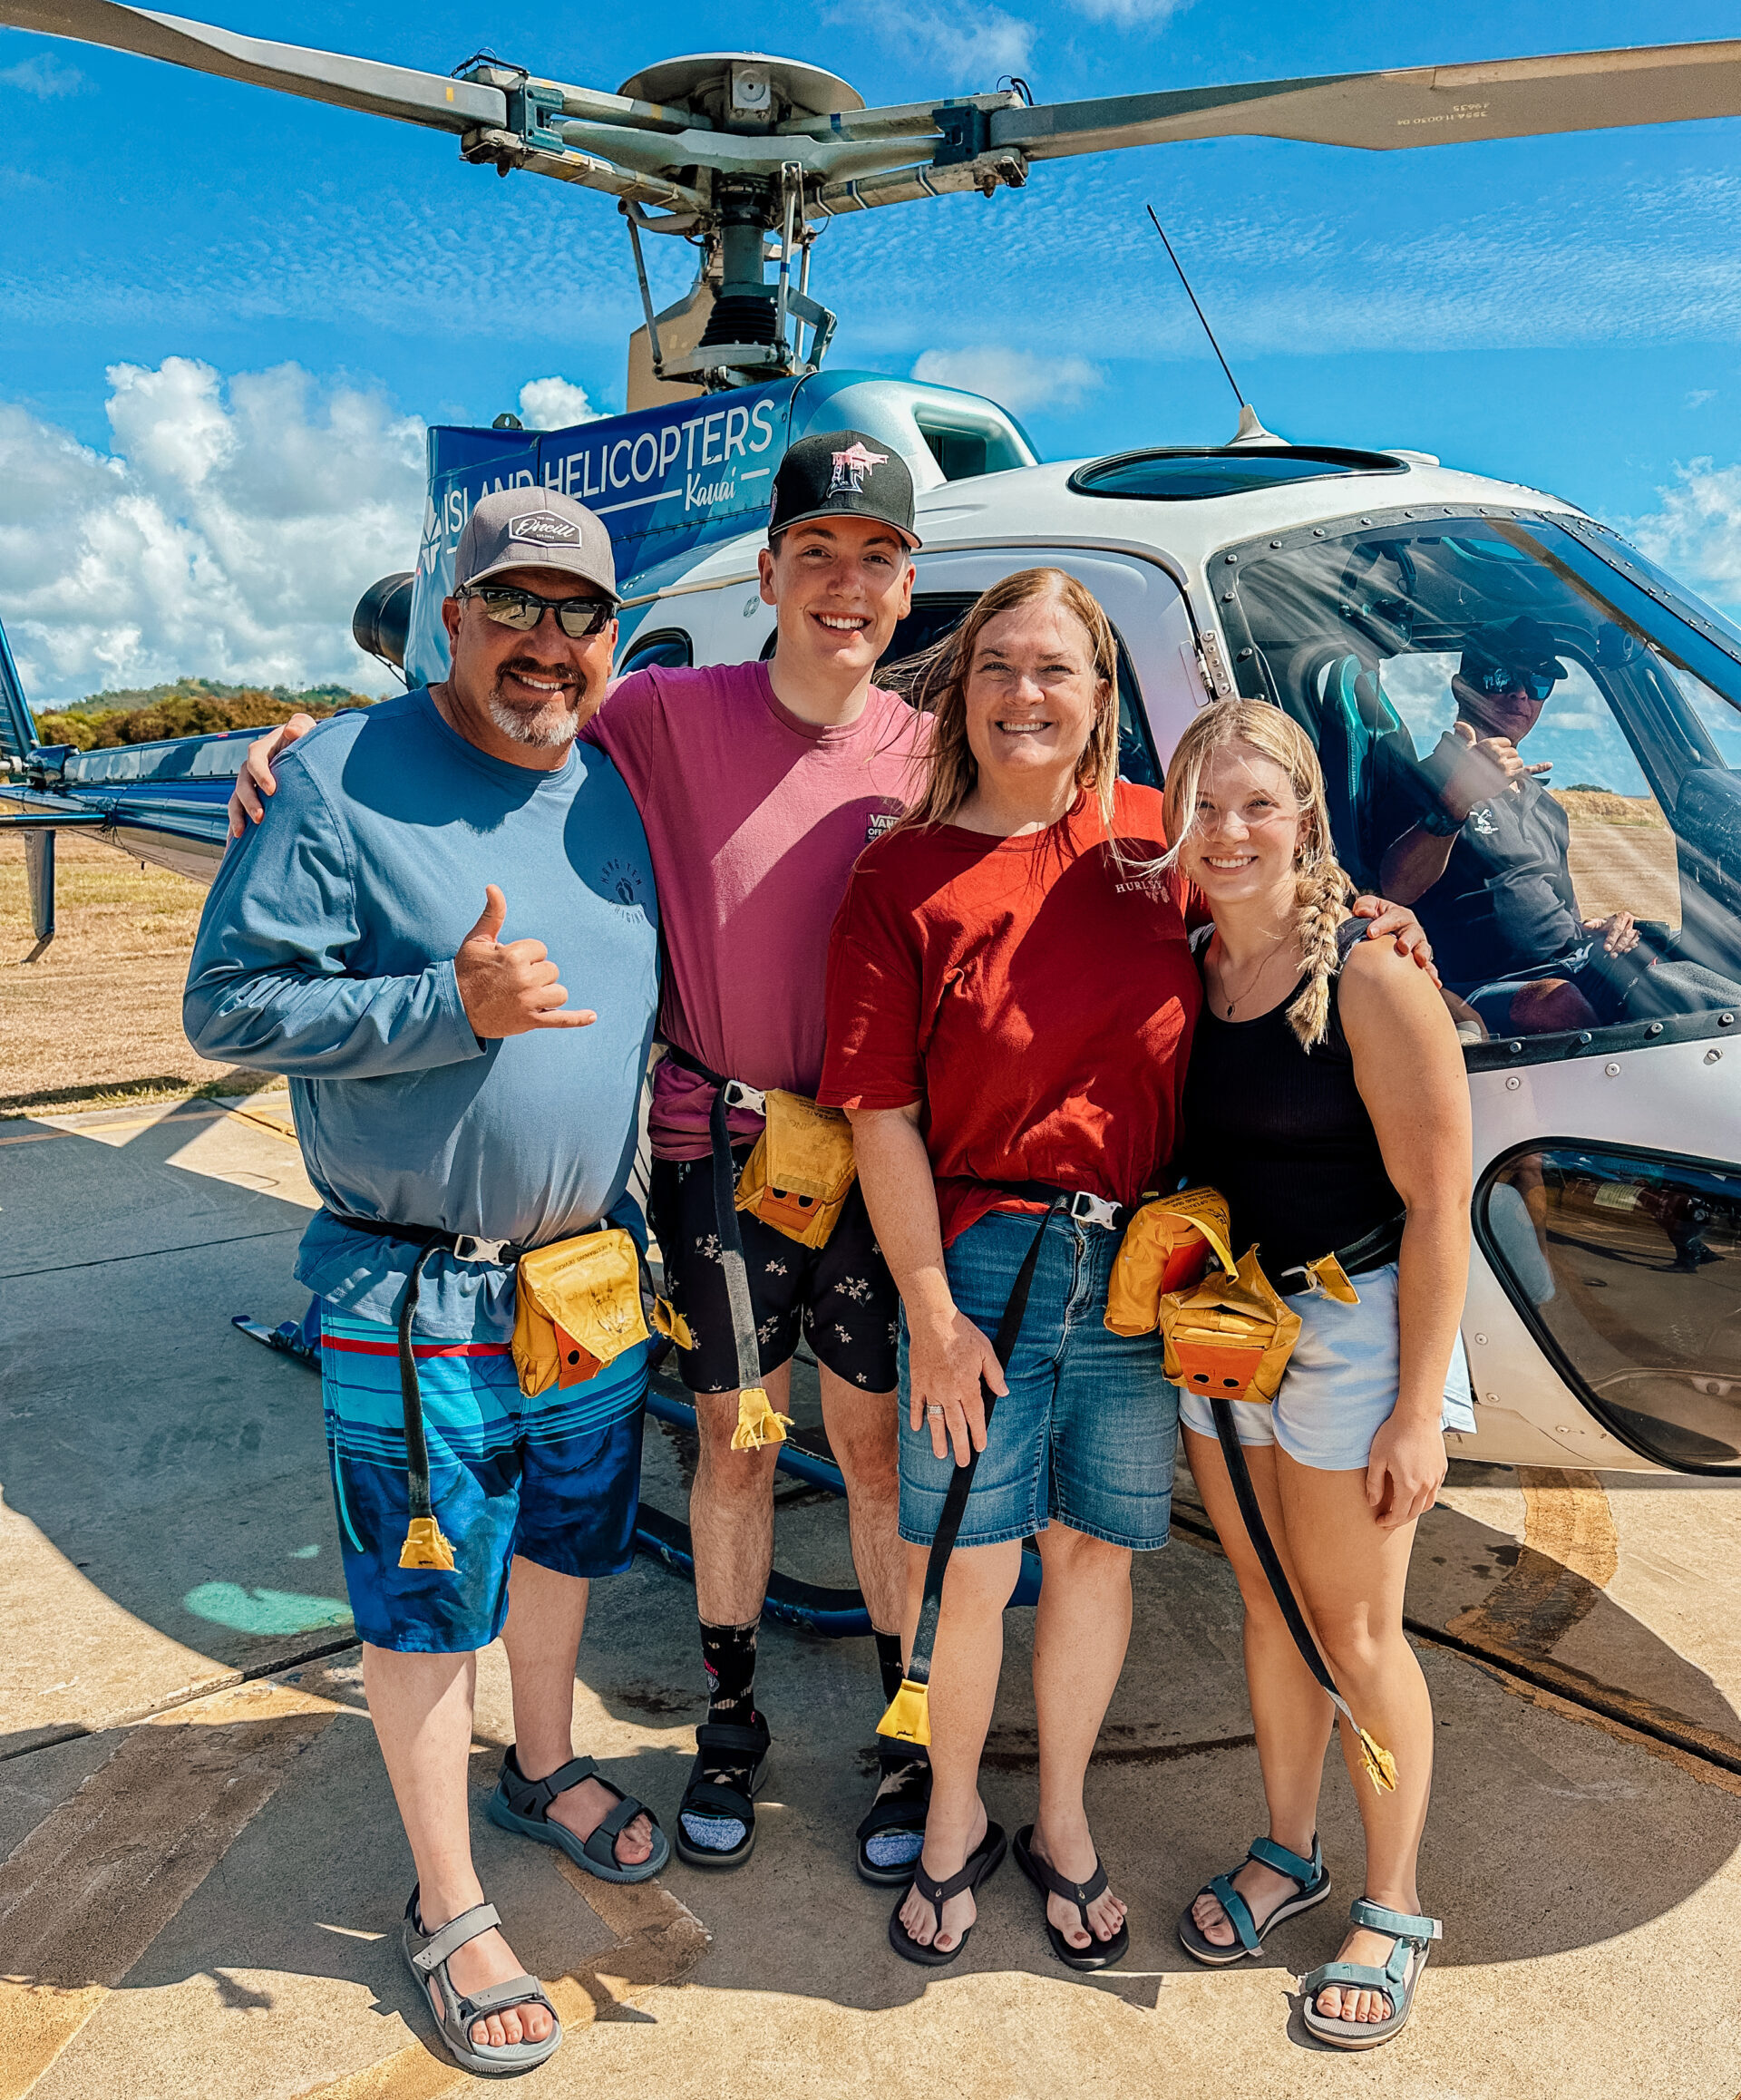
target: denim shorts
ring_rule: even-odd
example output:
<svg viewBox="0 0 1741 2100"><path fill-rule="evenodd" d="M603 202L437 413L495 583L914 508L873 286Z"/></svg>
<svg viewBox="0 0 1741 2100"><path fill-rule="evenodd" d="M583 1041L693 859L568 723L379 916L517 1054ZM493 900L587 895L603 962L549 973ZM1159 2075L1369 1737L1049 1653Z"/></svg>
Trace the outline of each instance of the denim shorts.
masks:
<svg viewBox="0 0 1741 2100"><path fill-rule="evenodd" d="M1159 1336L1120 1337L1104 1326L1108 1284L1121 1234L1054 1216L1047 1223L1025 1317L964 1512L958 1544L976 1546L1017 1540L1045 1530L1052 1518L1072 1530L1133 1550L1152 1551L1168 1541L1180 1395L1164 1375ZM1017 1271L1040 1224L1036 1214L996 1210L968 1228L946 1252L946 1269L955 1303L989 1337L995 1336ZM902 1539L924 1546L934 1537L955 1461L933 1455L929 1425L911 1431L906 1408L910 1390L905 1323L899 1354L901 1407L900 1525Z"/></svg>
<svg viewBox="0 0 1741 2100"><path fill-rule="evenodd" d="M1302 1318L1301 1331L1273 1406L1259 1402L1233 1402L1236 1430L1241 1446L1279 1444L1297 1463L1314 1470L1349 1471L1367 1467L1374 1437L1395 1409L1399 1375L1398 1269L1394 1262L1352 1279L1361 1303L1348 1308L1318 1293L1303 1293L1286 1301ZM1460 1336L1454 1346L1444 1384L1441 1428L1467 1435L1476 1433L1466 1363ZM1208 1399L1187 1390L1181 1404L1183 1426L1212 1440L1217 1433Z"/></svg>
<svg viewBox="0 0 1741 2100"><path fill-rule="evenodd" d="M397 1329L322 1304L321 1328L323 1402L344 1571L356 1631L371 1646L401 1652L462 1653L488 1646L500 1632L508 1609L510 1565L516 1553L559 1573L585 1578L622 1572L631 1562L637 1505L647 1346L637 1345L585 1383L525 1398L506 1343L415 1342L434 1516L456 1553L453 1571L399 1567L409 1515Z"/></svg>

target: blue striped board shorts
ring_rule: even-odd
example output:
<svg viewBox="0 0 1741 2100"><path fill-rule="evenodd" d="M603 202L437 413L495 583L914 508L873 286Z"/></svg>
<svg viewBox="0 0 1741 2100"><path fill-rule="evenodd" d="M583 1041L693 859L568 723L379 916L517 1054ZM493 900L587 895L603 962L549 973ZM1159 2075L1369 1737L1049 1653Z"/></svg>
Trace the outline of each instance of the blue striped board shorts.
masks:
<svg viewBox="0 0 1741 2100"><path fill-rule="evenodd" d="M507 1343L430 1340L413 1343L419 1370L434 1516L456 1553L454 1571L399 1568L409 1516L397 1328L349 1315L322 1301L321 1362L325 1422L348 1597L358 1634L374 1647L403 1652L466 1653L495 1639L508 1614L510 1564L516 1554L559 1573L587 1578L622 1572L632 1560L648 1345L627 1350L585 1384L524 1397Z"/></svg>

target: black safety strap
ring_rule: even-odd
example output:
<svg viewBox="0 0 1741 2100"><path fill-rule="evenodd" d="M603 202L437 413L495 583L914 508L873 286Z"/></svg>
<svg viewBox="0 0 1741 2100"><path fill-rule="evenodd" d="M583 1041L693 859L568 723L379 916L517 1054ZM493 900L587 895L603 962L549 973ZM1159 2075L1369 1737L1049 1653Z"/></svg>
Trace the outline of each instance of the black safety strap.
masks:
<svg viewBox="0 0 1741 2100"><path fill-rule="evenodd" d="M928 1560L920 1609L905 1678L914 1685L928 1687L939 1619L944 1581L981 1453L971 1448L967 1461L953 1471ZM1000 1368L1007 1369L1018 1338L1044 1236L1054 1216L1067 1205L1067 1193L1048 1190L1052 1201L1031 1242L1011 1289L993 1345ZM987 1438L997 1397L982 1376L981 1392Z"/></svg>
<svg viewBox="0 0 1741 2100"><path fill-rule="evenodd" d="M761 1387L760 1351L741 1228L735 1201L737 1172L732 1154L725 1090L729 1082L688 1053L667 1043L666 1056L680 1068L697 1075L715 1089L709 1113L713 1193L716 1230L733 1327L740 1390Z"/></svg>
<svg viewBox="0 0 1741 2100"><path fill-rule="evenodd" d="M1353 1724L1353 1717L1337 1687L1304 1618L1267 1528L1238 1436L1231 1399L1223 1395L1210 1395L1217 1435L1249 1538L1298 1650L1317 1682Z"/></svg>

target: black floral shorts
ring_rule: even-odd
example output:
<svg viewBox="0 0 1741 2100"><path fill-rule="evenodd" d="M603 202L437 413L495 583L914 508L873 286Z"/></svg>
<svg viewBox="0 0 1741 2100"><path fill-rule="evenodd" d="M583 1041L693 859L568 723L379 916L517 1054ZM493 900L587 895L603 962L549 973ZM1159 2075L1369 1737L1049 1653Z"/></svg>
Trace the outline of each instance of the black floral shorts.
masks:
<svg viewBox="0 0 1741 2100"><path fill-rule="evenodd" d="M764 1375L792 1359L802 1332L820 1361L846 1382L870 1393L888 1393L897 1385L898 1294L874 1239L861 1190L856 1182L829 1240L820 1249L804 1248L746 1212L738 1212ZM653 1162L649 1191L649 1217L663 1259L666 1289L695 1336L695 1348L678 1352L681 1377L692 1392L723 1393L738 1387L738 1368L714 1201L712 1161ZM734 1148L734 1161L740 1168L751 1147Z"/></svg>

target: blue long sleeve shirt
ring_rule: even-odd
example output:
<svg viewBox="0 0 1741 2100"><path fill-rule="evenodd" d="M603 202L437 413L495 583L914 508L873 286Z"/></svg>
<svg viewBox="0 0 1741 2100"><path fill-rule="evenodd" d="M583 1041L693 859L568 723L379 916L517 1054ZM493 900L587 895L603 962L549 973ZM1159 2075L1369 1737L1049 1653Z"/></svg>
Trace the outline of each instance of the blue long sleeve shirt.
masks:
<svg viewBox="0 0 1741 2100"><path fill-rule="evenodd" d="M538 1245L574 1233L607 1215L643 1234L627 1184L657 998L657 919L653 875L642 824L622 780L602 753L579 745L554 773L492 759L452 731L422 689L322 724L276 763L279 784L261 823L230 849L209 893L183 999L186 1033L204 1057L288 1074L306 1172L332 1212ZM483 910L487 882L505 892L508 916L500 938L538 938L557 965L571 1006L596 1009L593 1025L480 1041L463 1013L452 958ZM310 1289L365 1318L392 1319L412 1257L406 1244L355 1232L320 1212L303 1237L296 1274ZM418 1331L436 1338L507 1340L513 1320L512 1278L498 1269L438 1256L424 1269Z"/></svg>

